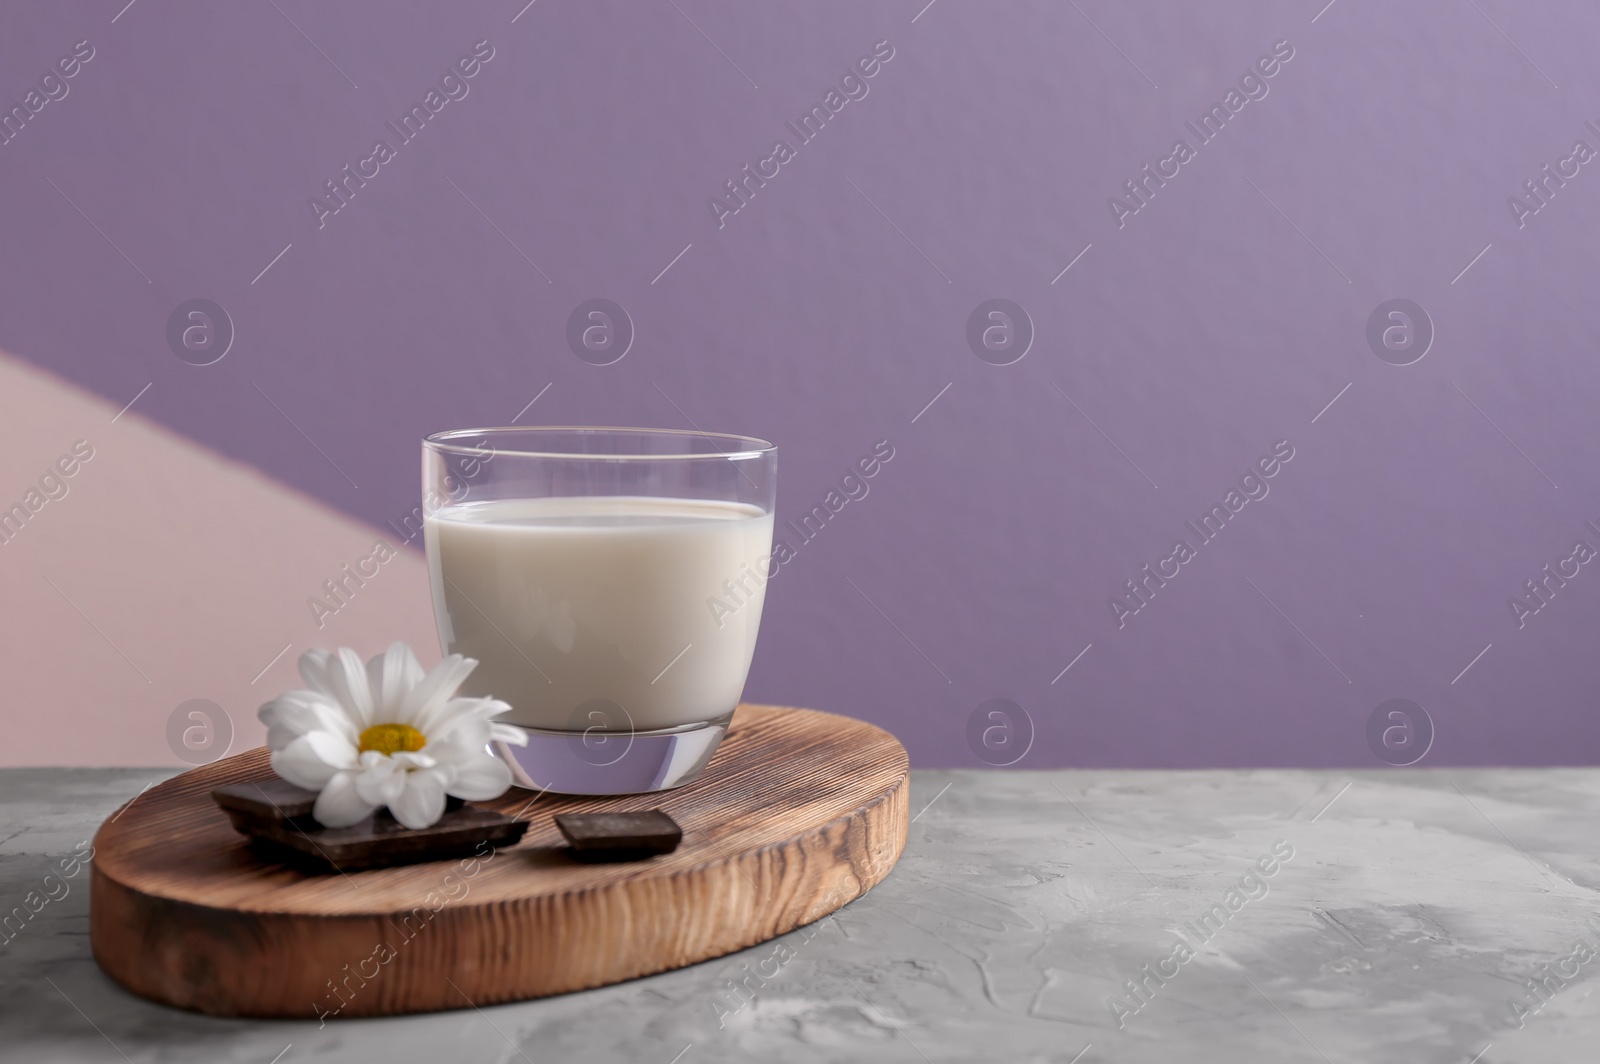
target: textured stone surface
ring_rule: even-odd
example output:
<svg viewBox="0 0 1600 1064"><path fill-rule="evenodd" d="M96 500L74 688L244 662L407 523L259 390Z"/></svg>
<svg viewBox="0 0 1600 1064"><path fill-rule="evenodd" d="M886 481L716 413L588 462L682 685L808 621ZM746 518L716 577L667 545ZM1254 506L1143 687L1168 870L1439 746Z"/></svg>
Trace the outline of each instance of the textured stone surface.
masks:
<svg viewBox="0 0 1600 1064"><path fill-rule="evenodd" d="M1600 946L1600 865L1593 842L1600 824L1600 769L1358 772L917 772L910 841L899 867L879 889L817 925L728 958L606 989L515 1005L396 1019L299 1023L223 1021L161 1008L128 996L98 973L87 947L87 874L70 879L0 950L0 1039L10 1060L228 1062L383 1060L490 1062L568 1060L695 1064L702 1060L1047 1061L1059 1062L1342 1061L1531 1064L1589 1059L1600 1022L1591 958L1519 1029L1513 1004L1538 1005L1524 981L1554 971L1580 941ZM0 771L0 902L6 910L44 896L44 875L120 803L163 774L142 770ZM1197 950L1136 1012L1121 983L1172 957L1180 940ZM1228 893L1281 839L1294 854L1246 892ZM762 969L771 976L741 1005L729 996L728 981ZM1204 945L1193 925L1214 905L1227 914ZM1110 1002L1129 1010L1118 1029Z"/></svg>

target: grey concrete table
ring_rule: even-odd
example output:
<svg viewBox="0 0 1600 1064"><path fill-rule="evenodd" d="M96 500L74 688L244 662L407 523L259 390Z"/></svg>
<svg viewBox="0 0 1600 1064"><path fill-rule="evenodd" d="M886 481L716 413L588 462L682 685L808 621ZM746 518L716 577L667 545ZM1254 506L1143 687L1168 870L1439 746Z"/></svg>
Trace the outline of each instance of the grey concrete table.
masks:
<svg viewBox="0 0 1600 1064"><path fill-rule="evenodd" d="M0 1059L33 1062L512 1062L894 1061L1359 1062L1526 1064L1599 1060L1600 998L1594 991L1600 966L1600 769L1352 772L917 772L909 844L897 870L871 894L812 927L730 957L614 987L514 1005L393 1019L316 1022L225 1021L136 1000L106 980L91 960L87 935L87 873L46 881L46 874L120 804L164 772L0 770L0 913L13 912L0 949Z"/></svg>

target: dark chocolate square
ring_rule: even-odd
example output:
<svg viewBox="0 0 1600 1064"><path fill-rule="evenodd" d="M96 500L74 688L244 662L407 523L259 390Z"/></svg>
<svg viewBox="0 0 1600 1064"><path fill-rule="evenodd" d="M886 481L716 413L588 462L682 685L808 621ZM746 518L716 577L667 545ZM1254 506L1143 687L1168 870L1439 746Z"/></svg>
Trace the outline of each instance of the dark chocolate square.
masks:
<svg viewBox="0 0 1600 1064"><path fill-rule="evenodd" d="M682 829L671 816L659 809L643 811L557 814L554 819L558 828L571 846L573 856L581 860L595 862L640 860L674 851L682 840Z"/></svg>

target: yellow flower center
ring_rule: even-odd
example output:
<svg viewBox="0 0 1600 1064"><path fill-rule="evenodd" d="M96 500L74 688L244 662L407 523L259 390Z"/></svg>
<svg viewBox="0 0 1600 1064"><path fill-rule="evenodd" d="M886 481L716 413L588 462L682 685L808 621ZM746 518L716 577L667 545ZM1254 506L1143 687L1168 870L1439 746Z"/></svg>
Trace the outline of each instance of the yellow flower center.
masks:
<svg viewBox="0 0 1600 1064"><path fill-rule="evenodd" d="M400 751L412 752L422 749L426 744L426 737L415 728L407 724L385 723L370 726L360 733L358 752L376 751L386 755L392 755Z"/></svg>

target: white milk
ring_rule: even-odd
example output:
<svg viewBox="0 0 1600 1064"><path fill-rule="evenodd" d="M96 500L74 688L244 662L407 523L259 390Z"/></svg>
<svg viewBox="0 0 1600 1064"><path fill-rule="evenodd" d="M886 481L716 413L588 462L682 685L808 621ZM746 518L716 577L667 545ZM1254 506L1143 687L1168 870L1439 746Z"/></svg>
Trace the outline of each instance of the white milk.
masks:
<svg viewBox="0 0 1600 1064"><path fill-rule="evenodd" d="M773 517L753 506L695 500L636 497L573 497L475 502L443 507L425 520L425 541L442 646L481 662L462 689L465 695L499 697L513 706L504 721L547 729L624 728L629 724L603 705L607 720L592 716L596 699L616 703L640 731L704 722L729 714L739 700L752 658L764 599L765 561L771 550Z"/></svg>

